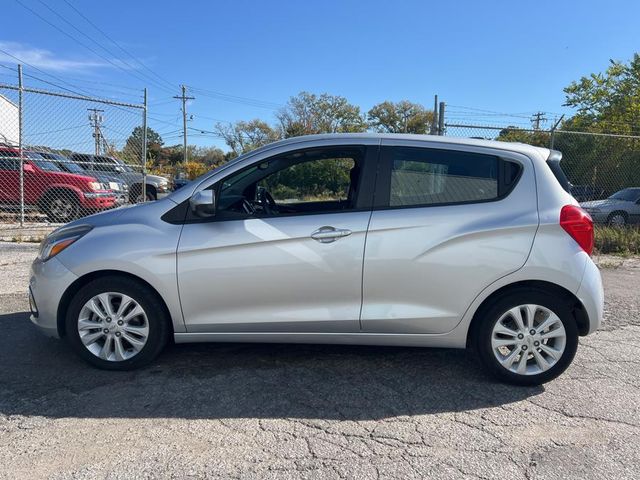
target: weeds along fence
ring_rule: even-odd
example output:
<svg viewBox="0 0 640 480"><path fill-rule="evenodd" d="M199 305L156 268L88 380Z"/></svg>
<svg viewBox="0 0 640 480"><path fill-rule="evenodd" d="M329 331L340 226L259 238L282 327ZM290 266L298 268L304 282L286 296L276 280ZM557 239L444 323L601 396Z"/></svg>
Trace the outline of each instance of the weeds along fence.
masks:
<svg viewBox="0 0 640 480"><path fill-rule="evenodd" d="M445 134L451 136L508 141L516 141L558 150L562 152L562 168L573 186L572 192L579 202L603 199L625 188L640 187L640 137L636 136L556 130L541 130L506 127L453 124L446 124Z"/></svg>
<svg viewBox="0 0 640 480"><path fill-rule="evenodd" d="M144 103L138 104L88 97L71 93L31 88L24 84L20 70L16 84L0 84L0 238L5 239L41 236L53 227L92 213L116 207L128 203L143 201L147 198L146 155L146 92Z"/></svg>

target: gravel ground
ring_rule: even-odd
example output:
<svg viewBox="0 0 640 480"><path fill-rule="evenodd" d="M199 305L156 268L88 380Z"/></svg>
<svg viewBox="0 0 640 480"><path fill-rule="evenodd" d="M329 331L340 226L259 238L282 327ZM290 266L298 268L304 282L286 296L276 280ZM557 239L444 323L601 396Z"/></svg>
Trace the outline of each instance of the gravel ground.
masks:
<svg viewBox="0 0 640 480"><path fill-rule="evenodd" d="M602 262L606 293L606 322L601 331L582 339L575 362L563 376L543 387L519 388L498 384L484 374L472 355L463 351L364 347L271 345L182 345L170 347L153 366L137 372L113 373L94 370L76 359L62 342L40 336L29 323L24 292L28 263L35 253L35 245L0 245L0 461L0 478L343 478L421 478L640 479L640 261Z"/></svg>

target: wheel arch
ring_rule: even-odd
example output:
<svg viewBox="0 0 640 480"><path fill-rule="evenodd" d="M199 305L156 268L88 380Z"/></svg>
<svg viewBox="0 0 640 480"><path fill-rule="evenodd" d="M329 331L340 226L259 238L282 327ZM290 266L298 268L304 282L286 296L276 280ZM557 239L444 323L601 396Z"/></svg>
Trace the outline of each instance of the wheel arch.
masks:
<svg viewBox="0 0 640 480"><path fill-rule="evenodd" d="M163 298L156 289L148 282L136 275L120 270L103 270L99 271L93 272L84 275L75 280L64 292L58 305L57 314L57 327L58 333L61 338L66 335L65 319L67 310L73 298L79 290L90 282L99 278L110 276L119 276L132 279L144 285L153 291L161 303L169 320L169 328L172 335L174 330L171 314Z"/></svg>
<svg viewBox="0 0 640 480"><path fill-rule="evenodd" d="M66 185L54 185L56 184L50 186L43 192L38 200L38 205L42 206L48 202L49 202L53 195L60 194L72 195L75 200L79 203L81 202L81 198L82 192L77 188L72 186Z"/></svg>
<svg viewBox="0 0 640 480"><path fill-rule="evenodd" d="M581 301L571 292L565 288L554 283L540 280L527 280L517 282L503 286L490 294L478 307L475 312L470 323L467 333L466 344L467 348L472 346L477 328L483 315L493 303L503 296L517 292L536 290L552 294L564 299L567 303L575 319L580 337L588 334L589 330L589 319L585 308Z"/></svg>

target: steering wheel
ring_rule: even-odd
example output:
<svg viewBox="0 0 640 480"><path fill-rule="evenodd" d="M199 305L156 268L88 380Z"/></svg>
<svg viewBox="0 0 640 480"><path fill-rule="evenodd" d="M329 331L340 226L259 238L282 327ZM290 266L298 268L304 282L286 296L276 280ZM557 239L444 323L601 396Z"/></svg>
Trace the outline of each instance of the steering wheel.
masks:
<svg viewBox="0 0 640 480"><path fill-rule="evenodd" d="M242 208L246 214L250 215L251 216L255 215L256 211L254 206L252 203L245 199L243 199L242 202Z"/></svg>
<svg viewBox="0 0 640 480"><path fill-rule="evenodd" d="M260 203L266 214L270 215L278 213L277 205L273 197L265 188L261 188L258 193L258 199Z"/></svg>

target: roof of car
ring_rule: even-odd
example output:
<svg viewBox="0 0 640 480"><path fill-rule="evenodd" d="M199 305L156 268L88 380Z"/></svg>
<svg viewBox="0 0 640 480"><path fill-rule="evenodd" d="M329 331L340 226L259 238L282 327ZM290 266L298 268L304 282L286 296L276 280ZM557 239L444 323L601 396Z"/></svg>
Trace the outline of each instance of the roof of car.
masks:
<svg viewBox="0 0 640 480"><path fill-rule="evenodd" d="M430 135L408 134L382 133L335 133L333 134L327 134L307 135L285 139L269 144L257 149L250 153L266 150L277 147L320 140L345 139L387 139L413 141L420 141L453 145L463 145L497 149L521 153L535 156L539 155L546 159L549 155L551 151L547 148L539 147L517 142L505 142L493 140L485 140L455 137Z"/></svg>

